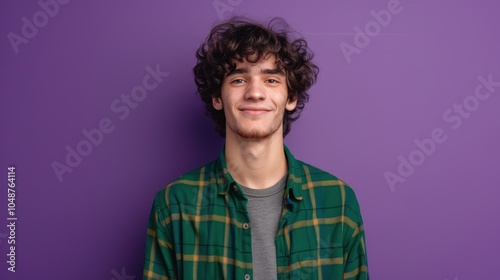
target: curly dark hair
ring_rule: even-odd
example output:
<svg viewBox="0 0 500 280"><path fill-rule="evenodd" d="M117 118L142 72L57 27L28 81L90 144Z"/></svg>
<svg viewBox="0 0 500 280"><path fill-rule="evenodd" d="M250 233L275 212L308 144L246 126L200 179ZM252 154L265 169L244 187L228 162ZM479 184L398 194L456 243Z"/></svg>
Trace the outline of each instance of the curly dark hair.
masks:
<svg viewBox="0 0 500 280"><path fill-rule="evenodd" d="M197 63L193 70L198 91L205 105L207 115L215 121L217 132L225 138L226 123L224 110L216 110L212 104L212 97L221 97L221 87L226 74L234 70L236 66L232 60L235 59L242 62L244 58L250 62L257 62L264 56L268 54L275 54L280 69L285 71L287 80L288 99L292 101L297 100L297 107L291 111L285 110L283 121L283 135L286 136L290 131L292 122L298 119L302 110L309 99L308 90L316 81L319 69L312 61L313 55L306 42L303 38L291 40L288 35L295 33L282 18L275 18L270 21L267 27L247 19L236 18L231 19L214 27L205 41L196 52Z"/></svg>

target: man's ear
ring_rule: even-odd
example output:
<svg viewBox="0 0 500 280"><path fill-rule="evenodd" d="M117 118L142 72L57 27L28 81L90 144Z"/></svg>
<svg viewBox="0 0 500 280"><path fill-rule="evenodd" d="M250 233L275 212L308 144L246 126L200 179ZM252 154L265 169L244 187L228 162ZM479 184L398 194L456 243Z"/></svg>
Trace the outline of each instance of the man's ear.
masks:
<svg viewBox="0 0 500 280"><path fill-rule="evenodd" d="M294 100L288 99L286 104L285 109L288 111L292 111L296 108L298 99L297 96Z"/></svg>
<svg viewBox="0 0 500 280"><path fill-rule="evenodd" d="M219 97L212 96L212 101L213 107L217 110L222 110L223 108L223 106L221 98Z"/></svg>

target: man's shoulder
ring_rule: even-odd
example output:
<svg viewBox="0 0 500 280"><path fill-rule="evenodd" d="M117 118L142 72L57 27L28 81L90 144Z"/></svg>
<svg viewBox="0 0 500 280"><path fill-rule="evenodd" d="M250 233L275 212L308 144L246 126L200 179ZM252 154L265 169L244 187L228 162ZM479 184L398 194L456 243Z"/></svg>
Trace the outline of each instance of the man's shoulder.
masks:
<svg viewBox="0 0 500 280"><path fill-rule="evenodd" d="M210 162L183 174L172 181L156 193L157 198L166 199L168 203L170 197L171 198L191 200L196 194L201 187L214 186L218 182L219 182L223 172L218 170L218 160L216 159Z"/></svg>
<svg viewBox="0 0 500 280"><path fill-rule="evenodd" d="M179 185L193 185L200 186L200 182L203 182L210 179L212 177L220 176L219 172L217 172L218 160L216 159L189 171L183 174L168 184L165 188L172 188Z"/></svg>
<svg viewBox="0 0 500 280"><path fill-rule="evenodd" d="M317 194L323 195L326 197L336 197L342 200L342 203L351 204L351 203L358 204L355 193L352 187L347 183L335 175L318 167L302 161L297 160L298 167L302 170L302 176L301 180L302 184L302 191L308 193L313 190Z"/></svg>
<svg viewBox="0 0 500 280"><path fill-rule="evenodd" d="M302 174L302 180L310 184L318 184L327 185L331 184L336 186L341 185L349 187L348 184L335 175L321 168L315 166L311 164L298 160L297 159L297 164Z"/></svg>

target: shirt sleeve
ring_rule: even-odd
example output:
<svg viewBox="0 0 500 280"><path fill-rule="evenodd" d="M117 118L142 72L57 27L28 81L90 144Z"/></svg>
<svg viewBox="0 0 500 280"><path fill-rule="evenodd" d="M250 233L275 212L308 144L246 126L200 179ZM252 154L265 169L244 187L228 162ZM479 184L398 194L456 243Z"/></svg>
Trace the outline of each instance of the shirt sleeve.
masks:
<svg viewBox="0 0 500 280"><path fill-rule="evenodd" d="M369 280L366 251L364 230L362 224L360 224L355 231L355 236L353 236L345 248L346 252L346 256L344 272L344 279L355 280Z"/></svg>
<svg viewBox="0 0 500 280"><path fill-rule="evenodd" d="M345 256L344 279L355 280L369 280L366 248L365 239L365 234L362 219L358 202L352 189L348 188L346 191L346 202L349 208L353 209L352 213L352 217L356 224L353 232L349 232L351 235L344 247Z"/></svg>
<svg viewBox="0 0 500 280"><path fill-rule="evenodd" d="M158 280L177 279L175 265L176 261L173 246L173 242L170 214L165 201L164 190L156 195L149 218L146 241L145 256L143 275L143 280ZM161 200L163 197L163 204Z"/></svg>

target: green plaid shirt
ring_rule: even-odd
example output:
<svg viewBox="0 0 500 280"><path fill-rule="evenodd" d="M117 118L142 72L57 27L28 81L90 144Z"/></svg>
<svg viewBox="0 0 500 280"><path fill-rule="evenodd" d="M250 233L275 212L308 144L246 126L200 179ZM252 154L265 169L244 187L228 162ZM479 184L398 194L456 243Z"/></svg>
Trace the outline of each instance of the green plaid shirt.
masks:
<svg viewBox="0 0 500 280"><path fill-rule="evenodd" d="M157 193L151 212L147 233L144 274L143 279L238 279L245 280L252 279L252 251L251 224L246 207L247 200L238 184L234 181L227 168L223 149L218 159L202 167L182 176ZM289 173L284 195L284 204L275 241L278 279L368 279L367 260L363 224L356 196L350 187L334 176L303 162L296 160L285 145L284 149L288 164Z"/></svg>

